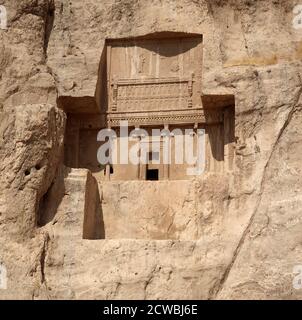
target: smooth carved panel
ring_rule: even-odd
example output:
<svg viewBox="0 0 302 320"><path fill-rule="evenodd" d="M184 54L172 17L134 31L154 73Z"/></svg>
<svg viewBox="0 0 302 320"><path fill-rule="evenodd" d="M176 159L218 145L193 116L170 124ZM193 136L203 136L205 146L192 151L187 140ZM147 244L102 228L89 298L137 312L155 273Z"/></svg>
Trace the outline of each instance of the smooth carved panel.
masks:
<svg viewBox="0 0 302 320"><path fill-rule="evenodd" d="M202 37L190 37L186 38L162 39L118 40L109 42L107 48L107 72L109 99L109 112L134 112L138 111L145 112L172 110L182 110L194 107L202 107L201 99L202 41Z"/></svg>
<svg viewBox="0 0 302 320"><path fill-rule="evenodd" d="M119 79L128 79L151 78L182 77L190 76L191 73L195 73L197 77L201 75L202 65L202 39L198 37L192 38L161 39L151 40L133 40L113 41L109 44L110 48L109 57L112 62L109 66L109 72L112 77L116 76Z"/></svg>

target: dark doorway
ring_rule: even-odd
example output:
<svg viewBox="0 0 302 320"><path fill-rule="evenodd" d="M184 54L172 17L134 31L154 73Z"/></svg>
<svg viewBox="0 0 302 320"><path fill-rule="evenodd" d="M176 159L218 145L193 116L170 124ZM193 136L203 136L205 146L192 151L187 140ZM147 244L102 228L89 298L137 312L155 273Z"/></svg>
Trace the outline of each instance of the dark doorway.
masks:
<svg viewBox="0 0 302 320"><path fill-rule="evenodd" d="M148 169L146 175L146 180L152 181L156 181L159 180L159 170L157 169Z"/></svg>
<svg viewBox="0 0 302 320"><path fill-rule="evenodd" d="M114 173L114 170L112 166L110 166L110 170L109 173L112 174ZM104 175L106 175L106 167L105 165L104 171Z"/></svg>

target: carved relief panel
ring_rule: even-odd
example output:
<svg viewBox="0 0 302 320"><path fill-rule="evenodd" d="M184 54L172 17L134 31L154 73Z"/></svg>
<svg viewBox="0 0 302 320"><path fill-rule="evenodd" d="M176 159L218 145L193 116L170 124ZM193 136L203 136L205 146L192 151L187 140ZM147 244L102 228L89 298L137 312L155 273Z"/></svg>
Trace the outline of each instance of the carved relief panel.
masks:
<svg viewBox="0 0 302 320"><path fill-rule="evenodd" d="M183 110L195 108L201 108L201 103L200 92L201 88L202 52L202 37L191 37L167 39L147 39L125 40L117 40L109 41L107 45L107 72L109 99L109 112L117 113L136 112L158 112L168 110Z"/></svg>

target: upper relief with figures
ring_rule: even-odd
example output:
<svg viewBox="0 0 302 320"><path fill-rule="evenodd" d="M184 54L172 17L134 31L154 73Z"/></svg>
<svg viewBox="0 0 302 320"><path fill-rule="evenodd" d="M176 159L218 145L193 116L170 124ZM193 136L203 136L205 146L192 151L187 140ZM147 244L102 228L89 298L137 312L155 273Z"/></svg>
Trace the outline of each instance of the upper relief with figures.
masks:
<svg viewBox="0 0 302 320"><path fill-rule="evenodd" d="M165 38L153 39L140 39L116 40L108 41L107 46L107 74L109 98L109 112L115 112L119 113L128 112L134 112L171 111L197 108L201 108L201 95L202 57L202 36L194 36L190 37Z"/></svg>

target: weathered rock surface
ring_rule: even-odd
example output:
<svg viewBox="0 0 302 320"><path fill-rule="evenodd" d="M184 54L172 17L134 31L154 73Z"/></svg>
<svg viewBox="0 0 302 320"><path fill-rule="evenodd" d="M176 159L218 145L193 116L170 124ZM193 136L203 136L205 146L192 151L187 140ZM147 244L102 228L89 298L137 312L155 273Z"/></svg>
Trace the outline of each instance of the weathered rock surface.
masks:
<svg viewBox="0 0 302 320"><path fill-rule="evenodd" d="M8 290L0 290L0 299L14 298L21 299L121 299L126 298L149 299L256 299L300 299L302 291L293 289L293 266L301 264L302 257L301 182L302 138L301 120L302 110L302 94L301 64L302 32L293 28L293 8L297 1L285 0L254 1L184 0L171 1L127 0L109 1L45 0L34 1L1 0L8 10L8 31L0 30L0 262L4 263L8 271ZM207 184L204 179L188 182L188 192L194 195L183 211L179 207L177 213L194 215L194 224L180 233L157 236L162 241L131 235L130 239L108 222L115 239L82 240L80 213L86 209L75 204L87 190L103 193L102 186L97 187L89 177L89 172L80 172L82 182L75 187L62 165L65 118L64 112L56 106L60 98L83 99L97 105L95 93L99 77L99 67L105 38L137 36L160 31L198 32L204 37L203 94L235 94L236 154L234 171L229 175ZM62 199L54 204L54 216L47 216L40 220L47 197ZM147 210L146 205L137 194L136 212ZM121 206L118 191L111 197ZM102 231L94 237L102 238ZM106 231L106 214L103 222ZM180 225L186 224L185 216Z"/></svg>
<svg viewBox="0 0 302 320"><path fill-rule="evenodd" d="M102 212L104 223L105 238L111 239L143 239L172 240L197 240L209 234L218 235L223 228L223 224L225 220L222 214L225 208L224 201L228 196L228 186L224 176L216 175L209 175L202 180L180 181L160 181L156 183L149 181L103 182L100 187L102 194Z"/></svg>

